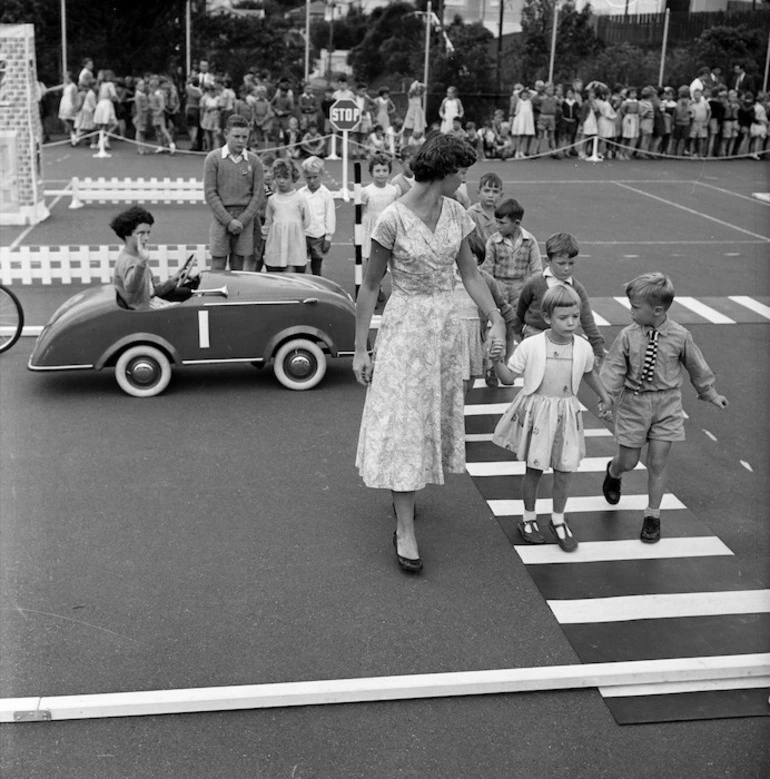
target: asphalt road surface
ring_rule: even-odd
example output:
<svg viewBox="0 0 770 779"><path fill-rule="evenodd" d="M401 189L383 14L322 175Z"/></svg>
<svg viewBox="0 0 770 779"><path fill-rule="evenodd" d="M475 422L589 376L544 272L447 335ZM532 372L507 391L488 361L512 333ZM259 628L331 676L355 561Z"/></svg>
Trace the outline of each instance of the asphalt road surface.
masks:
<svg viewBox="0 0 770 779"><path fill-rule="evenodd" d="M308 393L292 393L279 386L268 368L186 368L175 372L169 391L149 401L126 397L109 374L32 374L24 367L33 342L27 337L0 359L0 583L0 688L2 697L159 689L571 664L579 661L470 477L458 475L420 495L419 532L426 568L423 577L406 578L397 569L391 544L393 522L388 494L364 489L352 465L364 392L353 380L349 360L332 361L322 386ZM672 777L765 777L770 758L767 717L618 727L596 690L13 725L0 727L0 772L5 777ZM768 295L768 243L748 234L769 235L767 206L750 202L752 191L767 191L766 168L754 163L701 167L646 163L589 167L548 161L503 167L506 188L526 202L526 224L540 239L561 228L580 235L585 256L576 273L595 297L622 296L622 281L653 267L673 275L679 294L697 296ZM671 490L736 553L747 579L767 581L767 446L768 326L758 323L688 325L719 377L718 387L732 403L725 413L697 401L686 387L688 441L673 450ZM104 225L114 209L96 206L70 213L61 201L48 221L25 236L23 243L113 243ZM172 206L155 208L157 242L206 241L201 211ZM341 226L327 264L327 275L353 287L348 237L353 206L339 204ZM43 321L75 288L18 287L33 325ZM2 231L5 246L22 235ZM609 343L621 323L603 329Z"/></svg>

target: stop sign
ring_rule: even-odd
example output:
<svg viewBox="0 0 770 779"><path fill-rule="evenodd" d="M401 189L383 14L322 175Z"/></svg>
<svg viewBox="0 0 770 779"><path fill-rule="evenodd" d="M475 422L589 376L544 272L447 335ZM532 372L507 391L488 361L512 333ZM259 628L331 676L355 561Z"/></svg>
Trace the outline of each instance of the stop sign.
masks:
<svg viewBox="0 0 770 779"><path fill-rule="evenodd" d="M355 129L359 123L361 118L361 111L356 102L350 99L339 99L330 106L329 113L329 118L332 125L339 131L351 131Z"/></svg>

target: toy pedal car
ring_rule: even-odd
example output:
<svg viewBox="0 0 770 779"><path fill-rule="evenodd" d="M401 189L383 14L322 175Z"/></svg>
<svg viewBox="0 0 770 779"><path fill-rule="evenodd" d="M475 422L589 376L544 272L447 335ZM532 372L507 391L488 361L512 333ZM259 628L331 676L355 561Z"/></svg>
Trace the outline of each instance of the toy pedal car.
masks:
<svg viewBox="0 0 770 779"><path fill-rule="evenodd" d="M251 363L261 367L272 362L275 375L283 386L297 391L315 387L325 375L328 357L353 356L355 331L355 305L351 298L337 283L312 275L218 271L203 271L198 287L186 301L158 308L134 310L125 307L112 284L91 288L72 297L56 311L39 336L27 367L34 372L113 368L120 388L134 397L150 397L163 392L171 379L171 366Z"/></svg>

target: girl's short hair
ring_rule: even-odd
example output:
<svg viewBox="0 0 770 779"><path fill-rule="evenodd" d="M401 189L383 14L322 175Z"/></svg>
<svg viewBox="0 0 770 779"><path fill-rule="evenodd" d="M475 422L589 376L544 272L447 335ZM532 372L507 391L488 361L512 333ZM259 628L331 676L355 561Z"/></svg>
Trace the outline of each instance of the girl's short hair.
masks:
<svg viewBox="0 0 770 779"><path fill-rule="evenodd" d="M299 177L299 172L294 164L290 160L283 158L278 158L272 165L272 170L273 176L289 177L294 182L298 181Z"/></svg>
<svg viewBox="0 0 770 779"><path fill-rule="evenodd" d="M392 170L392 162L390 158L384 154L380 153L376 153L370 158L368 165L368 169L370 174L372 173L374 166L379 165L387 166L389 172L393 171Z"/></svg>
<svg viewBox="0 0 770 779"><path fill-rule="evenodd" d="M131 235L139 224L144 224L154 225L154 219L151 213L145 209L139 206L133 206L114 217L109 224L111 228L119 238L124 239Z"/></svg>
<svg viewBox="0 0 770 779"><path fill-rule="evenodd" d="M573 287L569 285L558 284L548 290L543 297L541 304L541 313L545 316L551 317L555 309L561 307L570 307L577 306L579 309L582 305L580 297Z"/></svg>
<svg viewBox="0 0 770 779"><path fill-rule="evenodd" d="M323 160L316 156L310 156L302 162L302 168L305 173L312 173L321 174L325 172L325 165Z"/></svg>
<svg viewBox="0 0 770 779"><path fill-rule="evenodd" d="M548 238L545 245L546 250L546 254L549 259L556 256L566 256L570 258L576 257L579 253L579 245L574 236L568 233L556 233Z"/></svg>
<svg viewBox="0 0 770 779"><path fill-rule="evenodd" d="M674 286L669 277L659 272L649 272L635 278L626 284L625 291L626 295L629 299L633 297L638 298L648 303L652 306L662 306L666 311L670 308L675 296Z"/></svg>
<svg viewBox="0 0 770 779"><path fill-rule="evenodd" d="M471 145L463 138L452 135L438 133L429 138L420 148L411 165L417 182L429 182L443 179L463 168L469 167L475 163L477 158L476 153Z"/></svg>

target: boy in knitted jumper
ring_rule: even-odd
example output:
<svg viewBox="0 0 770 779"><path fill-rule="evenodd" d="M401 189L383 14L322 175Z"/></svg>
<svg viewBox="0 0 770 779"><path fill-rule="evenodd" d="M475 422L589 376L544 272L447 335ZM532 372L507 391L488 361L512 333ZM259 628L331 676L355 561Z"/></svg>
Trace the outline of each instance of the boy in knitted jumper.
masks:
<svg viewBox="0 0 770 779"><path fill-rule="evenodd" d="M571 285L581 298L581 326L584 334L590 342L598 362L602 361L605 354L604 341L595 322L587 293L584 287L572 274L579 250L579 246L573 235L566 233L558 233L551 236L546 242L547 266L543 272L534 274L527 279L518 299L514 331L520 339L545 331L548 327L541 313L541 304L543 297L548 289L558 284Z"/></svg>

